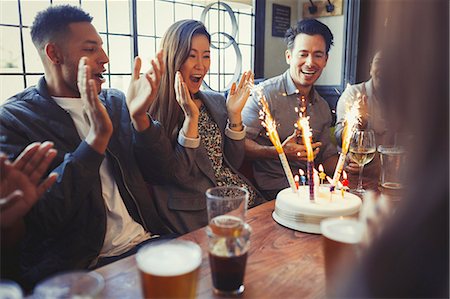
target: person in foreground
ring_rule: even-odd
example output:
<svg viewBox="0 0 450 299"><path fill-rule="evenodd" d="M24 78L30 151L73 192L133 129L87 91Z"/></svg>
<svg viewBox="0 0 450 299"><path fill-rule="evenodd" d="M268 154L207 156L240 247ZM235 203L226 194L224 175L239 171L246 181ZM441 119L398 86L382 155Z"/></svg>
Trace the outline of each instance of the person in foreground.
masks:
<svg viewBox="0 0 450 299"><path fill-rule="evenodd" d="M171 176L171 146L160 125L149 117L146 112L154 98L164 69L161 51L157 55L150 70L142 76L139 75L141 63L140 59L136 58L132 77L127 96L116 89L100 89L105 80L103 76L108 58L102 47L102 40L91 22L92 18L79 8L66 5L51 7L37 14L31 32L33 42L41 58L45 71L37 86L31 87L7 100L0 108L0 126L1 138L0 149L13 159L31 142L51 140L58 153L49 169L58 174L58 179L51 189L39 200L25 217L26 231L22 246L20 272L23 285L27 288L55 272L96 267L133 252L137 245L169 231L157 214L144 180L164 180ZM137 164L146 166L142 175Z"/></svg>
<svg viewBox="0 0 450 299"><path fill-rule="evenodd" d="M205 192L208 188L216 186L238 185L247 189L250 193L249 206L254 206L263 200L248 180L239 174L238 170L244 158L244 148L245 128L242 123L241 111L250 94L253 83L253 75L250 71L243 74L239 84L233 84L227 100L219 93L199 90L210 66L210 36L202 22L191 20L181 20L169 27L162 40L161 47L166 50L165 61L166 69L156 99L150 109L150 114L162 122L175 150L177 162L176 180L169 184L153 186L160 212L174 232L183 233L207 225L207 218Z"/></svg>
<svg viewBox="0 0 450 299"><path fill-rule="evenodd" d="M17 280L19 275L18 270L18 244L25 232L23 217L50 186L54 184L58 176L54 172L41 181L42 176L47 170L50 163L56 155L56 151L52 149L53 145L50 141L42 143L36 142L26 147L16 160L12 162L7 159L6 155L0 152L0 210L1 246L0 277L3 279L10 279Z"/></svg>
<svg viewBox="0 0 450 299"><path fill-rule="evenodd" d="M383 232L373 243L337 294L337 298L449 298L449 123L449 55L449 30L448 23L449 1L431 1L431 5L423 6L423 1L409 1L407 6L395 1L384 4L386 15L380 15L381 9L374 17L385 20L389 14L389 22L386 28L380 28L383 40L378 41L387 60L386 80L388 84L384 89L386 100L393 104L393 119L407 124L408 132L414 134L407 150L408 154L406 186L406 194L389 221L385 223ZM440 47L429 47L439 39ZM417 16L421 16L427 22L417 22ZM381 36L375 27L371 35ZM368 19L367 24L376 24L374 20ZM416 32L412 36L406 32ZM427 59L417 59L417 57L427 57ZM415 49L409 52L404 49Z"/></svg>
<svg viewBox="0 0 450 299"><path fill-rule="evenodd" d="M267 101L273 117L278 125L277 129L292 170L294 174L300 169L306 170L307 153L301 137L294 129L294 125L298 118L298 113L295 108L301 109L301 97L305 98L306 110L312 130L313 147L316 167L321 163L331 177L337 162L337 151L330 138L330 129L332 121L331 111L327 103L317 92L314 88L314 84L320 76L327 63L329 50L333 42L333 36L330 30L325 24L313 19L306 19L298 22L296 27L289 29L286 34L287 49L285 53L289 68L285 73L262 82L258 86L263 88L263 94ZM248 129L245 145L246 155L253 160L253 168L256 181L268 200L274 199L279 191L289 186L278 157L277 151L268 138L259 118L259 96L256 92L243 109L243 120Z"/></svg>

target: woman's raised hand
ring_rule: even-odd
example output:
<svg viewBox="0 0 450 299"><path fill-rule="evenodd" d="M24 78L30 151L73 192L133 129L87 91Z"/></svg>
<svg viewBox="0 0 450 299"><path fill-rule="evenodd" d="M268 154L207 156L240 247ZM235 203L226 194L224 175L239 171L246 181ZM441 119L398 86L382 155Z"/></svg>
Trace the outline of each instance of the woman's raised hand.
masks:
<svg viewBox="0 0 450 299"><path fill-rule="evenodd" d="M254 85L254 74L250 71L246 71L248 72L244 72L238 85L235 83L233 83L229 93L227 101L227 105L228 115L231 123L241 123L241 112L246 102L250 95L252 89Z"/></svg>

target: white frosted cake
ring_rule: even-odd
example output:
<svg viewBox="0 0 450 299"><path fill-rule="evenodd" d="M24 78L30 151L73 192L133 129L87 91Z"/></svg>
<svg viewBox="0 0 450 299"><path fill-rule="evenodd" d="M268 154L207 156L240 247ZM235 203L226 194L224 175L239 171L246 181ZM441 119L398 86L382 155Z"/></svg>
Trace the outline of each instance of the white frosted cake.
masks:
<svg viewBox="0 0 450 299"><path fill-rule="evenodd" d="M315 198L314 202L310 201L309 192L309 186L300 186L295 194L290 187L279 192L276 199L275 209L272 215L275 221L282 225L295 230L311 233L321 234L320 223L323 219L327 218L345 216L357 216L362 203L359 197L346 191L343 198L340 190L335 191L331 194L328 187L320 187L315 189Z"/></svg>

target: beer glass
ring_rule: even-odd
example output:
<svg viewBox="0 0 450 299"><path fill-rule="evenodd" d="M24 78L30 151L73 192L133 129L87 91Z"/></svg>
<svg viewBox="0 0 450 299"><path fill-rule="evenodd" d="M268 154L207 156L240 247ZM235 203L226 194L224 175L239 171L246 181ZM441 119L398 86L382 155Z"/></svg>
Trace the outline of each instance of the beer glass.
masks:
<svg viewBox="0 0 450 299"><path fill-rule="evenodd" d="M250 241L251 228L247 223L241 222L237 217L226 215L215 217L220 219L220 221L212 221L207 228L207 232L209 249L209 259L214 292L219 295L229 296L241 294L244 290L244 285L243 283Z"/></svg>
<svg viewBox="0 0 450 299"><path fill-rule="evenodd" d="M77 271L75 272L69 272L56 275L45 280L37 285L34 290L33 298L41 299L74 298L94 298L101 292L104 287L104 279L99 273L93 272Z"/></svg>
<svg viewBox="0 0 450 299"><path fill-rule="evenodd" d="M225 187L217 187L209 188L206 192L207 207L208 217L208 222L211 222L212 219L218 216L226 214L233 216L239 219L243 222L245 222L245 217L247 210L247 208L249 193L246 189L236 186L227 186Z"/></svg>
<svg viewBox="0 0 450 299"><path fill-rule="evenodd" d="M136 256L137 265L140 273L144 298L195 298L199 270L202 257L202 253L200 247L196 244L192 242L183 240L174 240L166 242L158 242L146 245L139 250Z"/></svg>
<svg viewBox="0 0 450 299"><path fill-rule="evenodd" d="M333 296L335 289L339 282L339 278L345 277L346 272L344 271L351 269L358 262L360 246L363 234L363 228L360 222L355 218L341 218L330 218L326 219L321 222L321 231L323 235L323 247L325 267L327 292L329 296Z"/></svg>

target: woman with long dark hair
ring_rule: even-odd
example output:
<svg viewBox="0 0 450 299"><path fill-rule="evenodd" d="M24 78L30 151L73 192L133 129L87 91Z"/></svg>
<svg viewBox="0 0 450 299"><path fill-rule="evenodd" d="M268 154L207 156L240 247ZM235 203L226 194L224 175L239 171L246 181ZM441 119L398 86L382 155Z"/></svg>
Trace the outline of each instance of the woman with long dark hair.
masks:
<svg viewBox="0 0 450 299"><path fill-rule="evenodd" d="M150 114L162 123L176 151L178 171L173 181L164 185L153 186L160 213L175 232L182 233L188 232L207 224L206 202L204 193L209 187L237 185L246 188L249 192L249 207L253 206L263 201L262 197L245 177L239 174L238 170L244 159L245 152L244 148L245 128L242 123L241 112L250 94L253 83L253 75L251 71L245 72L238 84L232 84L227 100L221 93L199 90L210 66L210 35L202 23L194 20L182 20L173 24L163 36L161 47L165 52L165 63L166 69L155 101L150 108Z"/></svg>

